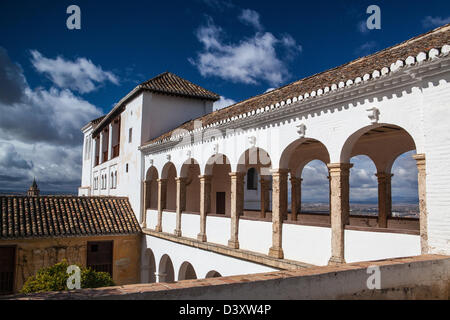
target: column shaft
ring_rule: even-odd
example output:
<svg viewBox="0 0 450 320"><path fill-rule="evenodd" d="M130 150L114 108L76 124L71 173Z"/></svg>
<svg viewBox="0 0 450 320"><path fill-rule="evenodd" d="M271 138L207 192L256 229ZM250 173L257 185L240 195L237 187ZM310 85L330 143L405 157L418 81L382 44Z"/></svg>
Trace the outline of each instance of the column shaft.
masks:
<svg viewBox="0 0 450 320"><path fill-rule="evenodd" d="M206 223L207 213L210 212L211 204L211 176L202 175L199 176L200 182L200 232L197 237L198 241L207 242L206 231Z"/></svg>
<svg viewBox="0 0 450 320"><path fill-rule="evenodd" d="M426 159L425 154L417 154L412 157L416 160L418 171L418 189L419 199L420 221L420 226L421 248L421 254L427 254L429 249L428 246L427 217L426 194Z"/></svg>
<svg viewBox="0 0 450 320"><path fill-rule="evenodd" d="M272 171L273 182L272 199L272 246L269 250L269 256L271 256L279 259L283 259L284 255L282 247L282 232L283 216L285 216L287 211L287 185L288 169L276 169Z"/></svg>
<svg viewBox="0 0 450 320"><path fill-rule="evenodd" d="M331 244L331 257L328 264L338 264L345 263L344 246L344 229L349 220L349 175L350 169L353 165L349 163L336 163L334 164L328 164L330 175L330 183L331 191L330 204L331 226L332 235Z"/></svg>
<svg viewBox="0 0 450 320"><path fill-rule="evenodd" d="M266 219L266 212L268 211L269 201L269 181L262 178L260 180L260 218Z"/></svg>
<svg viewBox="0 0 450 320"><path fill-rule="evenodd" d="M166 207L167 184L167 179L159 179L157 180L158 184L158 220L157 225L155 231L160 232L162 231L162 215L163 211Z"/></svg>
<svg viewBox="0 0 450 320"><path fill-rule="evenodd" d="M298 213L301 209L301 185L302 179L294 176L291 176L291 220L293 221L297 221L297 215Z"/></svg>
<svg viewBox="0 0 450 320"><path fill-rule="evenodd" d="M231 231L230 240L228 241L228 245L233 248L239 248L239 242L238 238L239 228L239 216L243 214L244 196L244 177L245 173L237 172L232 172L229 174L231 178Z"/></svg>
<svg viewBox="0 0 450 320"><path fill-rule="evenodd" d="M174 234L179 237L183 236L182 235L181 224L182 213L186 208L186 178L182 178L178 177L176 179L176 193L177 191L176 198L176 229L174 230Z"/></svg>

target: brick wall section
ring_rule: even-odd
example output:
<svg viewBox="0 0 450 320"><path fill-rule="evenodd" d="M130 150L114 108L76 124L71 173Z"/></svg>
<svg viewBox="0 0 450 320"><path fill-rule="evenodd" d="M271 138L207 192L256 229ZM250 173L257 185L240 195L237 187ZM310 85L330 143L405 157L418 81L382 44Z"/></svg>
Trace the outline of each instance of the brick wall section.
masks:
<svg viewBox="0 0 450 320"><path fill-rule="evenodd" d="M411 258L403 258L372 262L357 263L334 266L319 267L288 271L283 271L258 274L194 280L187 280L174 283L163 283L128 285L117 287L78 290L70 292L48 293L10 297L16 299L53 299L57 300L70 299L197 299L201 300L224 299L244 300L251 299L361 299L449 299L450 269L450 256L425 255ZM367 268L374 265L379 266L381 274L381 290L369 290L366 285L368 277Z"/></svg>

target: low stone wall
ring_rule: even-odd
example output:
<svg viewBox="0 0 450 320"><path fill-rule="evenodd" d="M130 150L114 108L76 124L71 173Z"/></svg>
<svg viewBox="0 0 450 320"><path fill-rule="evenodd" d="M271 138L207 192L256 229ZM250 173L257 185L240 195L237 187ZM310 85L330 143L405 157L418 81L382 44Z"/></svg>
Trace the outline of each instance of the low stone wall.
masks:
<svg viewBox="0 0 450 320"><path fill-rule="evenodd" d="M409 299L449 299L450 269L450 256L425 255L411 258L403 258L380 261L348 264L339 266L318 267L298 270L273 272L260 274L182 281L174 283L162 283L131 285L97 289L88 289L69 292L38 294L30 296L16 296L15 299L194 299L205 300L224 299L228 300L271 299ZM369 289L367 285L368 278L372 275L367 269L372 266L379 266L381 278L381 289Z"/></svg>

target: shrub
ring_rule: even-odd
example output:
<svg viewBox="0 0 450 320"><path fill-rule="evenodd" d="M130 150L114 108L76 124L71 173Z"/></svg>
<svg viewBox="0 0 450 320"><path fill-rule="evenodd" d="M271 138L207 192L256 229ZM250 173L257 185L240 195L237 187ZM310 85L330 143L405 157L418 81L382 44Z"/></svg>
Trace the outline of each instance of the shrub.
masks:
<svg viewBox="0 0 450 320"><path fill-rule="evenodd" d="M23 286L20 292L25 293L43 292L52 291L61 291L68 290L67 285L67 280L69 276L67 269L69 265L66 260L64 260L52 266L40 269L36 275L29 277ZM81 270L81 288L95 288L115 285L109 273L103 272L98 272L91 269L79 266Z"/></svg>

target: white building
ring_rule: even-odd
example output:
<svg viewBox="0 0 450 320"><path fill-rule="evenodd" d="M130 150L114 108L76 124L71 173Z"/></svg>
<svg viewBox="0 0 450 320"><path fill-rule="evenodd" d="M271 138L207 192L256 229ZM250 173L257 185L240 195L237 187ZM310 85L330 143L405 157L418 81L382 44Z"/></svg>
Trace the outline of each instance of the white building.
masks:
<svg viewBox="0 0 450 320"><path fill-rule="evenodd" d="M170 73L164 73L138 86L125 97L104 117L94 120L82 129L85 137L82 183L78 193L88 196L127 196L142 225L145 235L142 259L142 281L163 281L260 272L284 268L288 264L299 267L419 255L423 253L450 254L450 170L449 166L450 142L450 26L447 25L382 51L213 112L212 106L219 96ZM419 220L391 217L391 168L396 158L412 149L416 151L420 213ZM376 217L349 216L349 180L350 158L358 155L368 155L377 168L379 209ZM328 166L330 186L330 214L301 213L302 170L311 160L321 160ZM288 189L292 201L288 202Z"/></svg>

